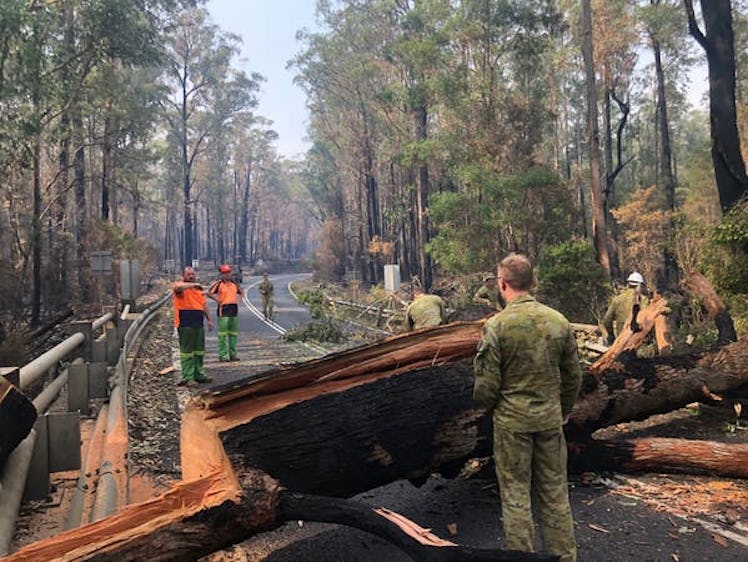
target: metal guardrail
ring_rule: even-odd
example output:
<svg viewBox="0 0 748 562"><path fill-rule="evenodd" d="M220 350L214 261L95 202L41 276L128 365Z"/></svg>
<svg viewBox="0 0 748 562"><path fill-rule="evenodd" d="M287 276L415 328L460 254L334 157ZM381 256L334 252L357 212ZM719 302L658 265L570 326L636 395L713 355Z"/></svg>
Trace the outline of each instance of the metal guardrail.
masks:
<svg viewBox="0 0 748 562"><path fill-rule="evenodd" d="M9 457L4 468L0 482L0 557L8 554L11 543L36 440L36 432L32 429L28 436L19 444ZM78 332L24 366L19 371L19 387L24 390L59 362L64 359L86 341L86 335L82 332ZM121 386L113 390L111 397L126 408L126 398L127 378L129 374L127 357L131 343L135 341L156 310L170 298L170 292L142 312L129 328L123 339L123 343L115 370L117 383ZM67 382L67 368L33 401L38 413L44 413ZM116 317L113 313L106 313L91 323L91 332L97 330ZM108 514L111 510L111 498L107 496L101 499L103 513ZM121 319L125 320L129 309L129 304L123 312ZM110 485L104 485L103 489L111 489ZM118 509L115 502L114 510Z"/></svg>

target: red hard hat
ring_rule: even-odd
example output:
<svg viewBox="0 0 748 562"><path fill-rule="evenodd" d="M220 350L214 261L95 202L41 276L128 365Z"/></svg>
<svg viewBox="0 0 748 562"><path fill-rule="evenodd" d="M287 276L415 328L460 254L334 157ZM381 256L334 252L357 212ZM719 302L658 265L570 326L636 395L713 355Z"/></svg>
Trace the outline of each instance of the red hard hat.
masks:
<svg viewBox="0 0 748 562"><path fill-rule="evenodd" d="M231 265L225 264L223 265L221 265L219 269L220 273L228 273L232 272L232 268Z"/></svg>

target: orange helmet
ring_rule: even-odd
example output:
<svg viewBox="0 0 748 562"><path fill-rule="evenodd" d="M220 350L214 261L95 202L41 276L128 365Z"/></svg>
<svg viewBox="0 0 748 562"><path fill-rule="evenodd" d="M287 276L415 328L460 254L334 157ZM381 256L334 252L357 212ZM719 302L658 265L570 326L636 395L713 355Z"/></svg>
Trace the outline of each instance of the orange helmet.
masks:
<svg viewBox="0 0 748 562"><path fill-rule="evenodd" d="M231 265L225 264L220 266L219 271L221 273L228 273L232 272L232 268Z"/></svg>

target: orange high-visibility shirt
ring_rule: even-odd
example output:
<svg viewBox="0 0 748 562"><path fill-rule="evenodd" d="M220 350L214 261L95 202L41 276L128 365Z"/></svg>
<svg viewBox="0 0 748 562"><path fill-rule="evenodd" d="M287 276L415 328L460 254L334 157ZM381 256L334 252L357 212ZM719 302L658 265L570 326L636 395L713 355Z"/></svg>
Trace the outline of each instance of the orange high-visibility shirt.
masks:
<svg viewBox="0 0 748 562"><path fill-rule="evenodd" d="M219 305L235 304L239 304L239 296L242 292L242 288L232 281L219 280L213 283L208 292L217 296Z"/></svg>
<svg viewBox="0 0 748 562"><path fill-rule="evenodd" d="M178 292L176 290L177 285L175 282L173 296L175 315L175 326L201 327L203 324L204 311L206 303L204 294L201 288L188 288Z"/></svg>

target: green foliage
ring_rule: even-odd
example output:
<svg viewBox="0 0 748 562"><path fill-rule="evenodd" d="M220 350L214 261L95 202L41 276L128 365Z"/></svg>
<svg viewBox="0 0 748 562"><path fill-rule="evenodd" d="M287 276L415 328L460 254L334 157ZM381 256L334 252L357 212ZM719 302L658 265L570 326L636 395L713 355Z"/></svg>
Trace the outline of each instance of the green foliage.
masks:
<svg viewBox="0 0 748 562"><path fill-rule="evenodd" d="M539 254L537 272L538 282L537 293L538 299L562 312L571 321L586 323L596 323L602 313L611 291L610 285L606 280L603 270L597 262L593 246L587 241L570 241L546 247Z"/></svg>
<svg viewBox="0 0 748 562"><path fill-rule="evenodd" d="M709 245L703 255L701 267L712 282L716 291L729 303L738 334L745 334L748 329L748 199L744 199L725 215L719 225L715 228Z"/></svg>
<svg viewBox="0 0 748 562"><path fill-rule="evenodd" d="M307 306L313 319L322 319L326 318L326 301L324 293L319 290L303 290L297 296L298 302Z"/></svg>
<svg viewBox="0 0 748 562"><path fill-rule="evenodd" d="M486 167L471 165L461 169L458 176L466 186L465 192L457 193L447 192L432 195L429 200L432 222L438 232L426 249L449 273L464 273L475 270L493 270L499 259L511 249L520 248L534 257L540 247L566 240L570 234L573 214L569 193L556 174L547 168L536 166L515 175L503 176L494 173Z"/></svg>
<svg viewBox="0 0 748 562"><path fill-rule="evenodd" d="M305 341L314 340L320 342L342 343L346 339L341 330L339 324L329 317L321 320L316 320L305 325L297 327L287 332L283 337L286 341Z"/></svg>

